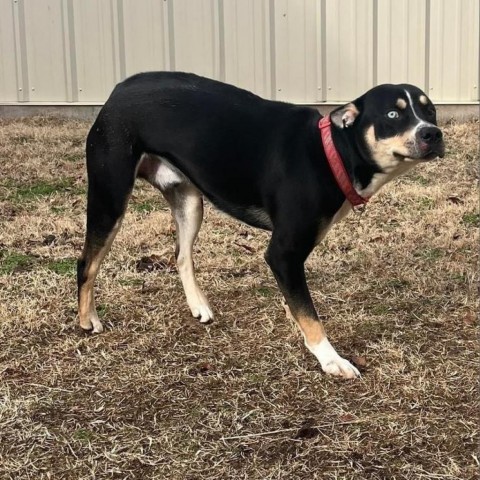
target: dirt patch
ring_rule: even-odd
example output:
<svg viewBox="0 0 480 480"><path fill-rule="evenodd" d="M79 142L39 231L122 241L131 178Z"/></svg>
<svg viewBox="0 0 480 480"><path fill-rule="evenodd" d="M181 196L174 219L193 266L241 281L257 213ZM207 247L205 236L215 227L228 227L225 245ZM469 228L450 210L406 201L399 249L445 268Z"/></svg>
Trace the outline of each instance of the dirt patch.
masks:
<svg viewBox="0 0 480 480"><path fill-rule="evenodd" d="M174 232L168 208L161 196L142 181L136 186L123 227L98 277L97 306L107 331L93 337L79 330L76 319L75 260L82 248L85 217L85 174L83 146L88 128L87 123L37 118L24 121L0 121L0 478L11 479L271 479L478 479L478 325L477 321L478 191L478 122L446 125L447 153L445 160L424 165L388 186L373 199L362 217L350 216L335 228L309 258L306 269L313 296L334 345L363 371L360 381L343 382L323 376L315 359L305 350L296 327L285 318L278 289L262 258L269 236L230 219L207 206L205 220L194 253L199 278L217 315L214 324L203 326L190 317L173 260Z"/></svg>

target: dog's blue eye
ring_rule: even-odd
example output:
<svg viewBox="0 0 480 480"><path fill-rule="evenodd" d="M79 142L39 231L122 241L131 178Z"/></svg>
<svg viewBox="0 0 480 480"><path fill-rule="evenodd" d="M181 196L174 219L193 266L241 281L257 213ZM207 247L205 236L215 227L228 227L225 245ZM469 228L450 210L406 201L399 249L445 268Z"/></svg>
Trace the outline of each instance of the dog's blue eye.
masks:
<svg viewBox="0 0 480 480"><path fill-rule="evenodd" d="M396 110L392 110L387 113L387 117L391 119L394 119L399 118L399 114Z"/></svg>

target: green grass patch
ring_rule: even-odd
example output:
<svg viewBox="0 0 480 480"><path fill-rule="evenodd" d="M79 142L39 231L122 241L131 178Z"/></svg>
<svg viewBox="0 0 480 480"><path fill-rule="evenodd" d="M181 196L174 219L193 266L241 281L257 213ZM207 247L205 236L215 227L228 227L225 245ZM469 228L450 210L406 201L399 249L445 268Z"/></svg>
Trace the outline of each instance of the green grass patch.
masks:
<svg viewBox="0 0 480 480"><path fill-rule="evenodd" d="M435 205L435 201L432 199L428 197L421 197L419 200L419 205L420 209L424 210L428 210L434 207Z"/></svg>
<svg viewBox="0 0 480 480"><path fill-rule="evenodd" d="M65 258L67 259L50 260L47 264L47 268L52 271L59 275L65 275L70 276L75 274L76 268L76 259L72 258Z"/></svg>
<svg viewBox="0 0 480 480"><path fill-rule="evenodd" d="M64 206L51 206L50 208L53 213L58 214L62 214L66 212L67 208Z"/></svg>
<svg viewBox="0 0 480 480"><path fill-rule="evenodd" d="M75 180L74 178L64 178L56 181L38 181L37 183L29 185L21 185L11 184L4 185L8 191L7 198L12 201L21 202L29 202L34 201L41 197L51 196L56 193L60 193L85 194L85 187L79 187L74 184Z"/></svg>
<svg viewBox="0 0 480 480"><path fill-rule="evenodd" d="M82 443L89 443L95 436L94 432L91 431L86 429L77 429L73 434L73 439L78 441Z"/></svg>
<svg viewBox="0 0 480 480"><path fill-rule="evenodd" d="M266 298L270 298L274 296L276 294L275 293L271 288L265 287L259 287L254 289L255 293L260 296Z"/></svg>
<svg viewBox="0 0 480 480"><path fill-rule="evenodd" d="M108 309L107 305L103 304L99 304L101 305L97 305L96 309L99 318L103 318L108 313Z"/></svg>
<svg viewBox="0 0 480 480"><path fill-rule="evenodd" d="M153 211L157 209L157 207L154 201L150 200L147 200L140 203L133 203L132 206L133 210L139 213L148 213Z"/></svg>
<svg viewBox="0 0 480 480"><path fill-rule="evenodd" d="M85 157L83 152L79 153L77 153L71 152L73 153L68 153L63 156L63 158L65 161L74 163L83 162Z"/></svg>
<svg viewBox="0 0 480 480"><path fill-rule="evenodd" d="M144 281L142 279L136 278L129 278L125 279L121 279L119 280L119 284L125 286L140 286L142 285Z"/></svg>
<svg viewBox="0 0 480 480"><path fill-rule="evenodd" d="M421 250L417 250L413 255L418 258L422 258L429 261L435 261L439 259L443 256L443 252L441 249L437 248L428 248L430 249Z"/></svg>
<svg viewBox="0 0 480 480"><path fill-rule="evenodd" d="M423 186L426 186L430 184L431 183L430 180L425 177L421 175L413 175L411 178L414 182L419 184Z"/></svg>
<svg viewBox="0 0 480 480"><path fill-rule="evenodd" d="M390 308L387 305L383 304L376 304L372 306L369 309L372 314L382 316L380 315L385 315L389 313L390 312Z"/></svg>
<svg viewBox="0 0 480 480"><path fill-rule="evenodd" d="M26 255L22 253L13 252L5 250L0 250L0 275L8 275L16 272L28 270L33 264L35 262L36 258L32 256Z"/></svg>
<svg viewBox="0 0 480 480"><path fill-rule="evenodd" d="M463 223L468 226L473 226L478 228L480 225L480 214L478 213L467 213L463 215L462 220Z"/></svg>
<svg viewBox="0 0 480 480"><path fill-rule="evenodd" d="M396 290L400 290L405 288L409 286L409 282L407 281L408 280L395 278L390 280L387 283L388 287L392 288Z"/></svg>

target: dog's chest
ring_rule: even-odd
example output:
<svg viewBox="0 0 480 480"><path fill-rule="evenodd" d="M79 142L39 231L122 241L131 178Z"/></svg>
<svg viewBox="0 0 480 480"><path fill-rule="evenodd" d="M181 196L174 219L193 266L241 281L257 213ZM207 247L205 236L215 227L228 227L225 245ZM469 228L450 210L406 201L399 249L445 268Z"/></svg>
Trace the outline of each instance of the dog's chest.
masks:
<svg viewBox="0 0 480 480"><path fill-rule="evenodd" d="M335 224L339 222L349 214L352 210L351 203L346 199L340 208L331 219L324 222L320 225L317 235L315 245L317 245L324 239L328 232Z"/></svg>

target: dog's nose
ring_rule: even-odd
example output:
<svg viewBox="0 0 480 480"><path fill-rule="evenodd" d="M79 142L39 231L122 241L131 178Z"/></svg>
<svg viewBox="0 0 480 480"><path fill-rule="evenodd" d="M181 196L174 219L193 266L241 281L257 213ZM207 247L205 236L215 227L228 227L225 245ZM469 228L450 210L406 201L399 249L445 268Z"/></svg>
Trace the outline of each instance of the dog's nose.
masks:
<svg viewBox="0 0 480 480"><path fill-rule="evenodd" d="M433 126L426 126L428 127L423 127L419 129L418 134L421 140L428 144L434 144L439 143L442 139L443 135L441 130L437 127Z"/></svg>

